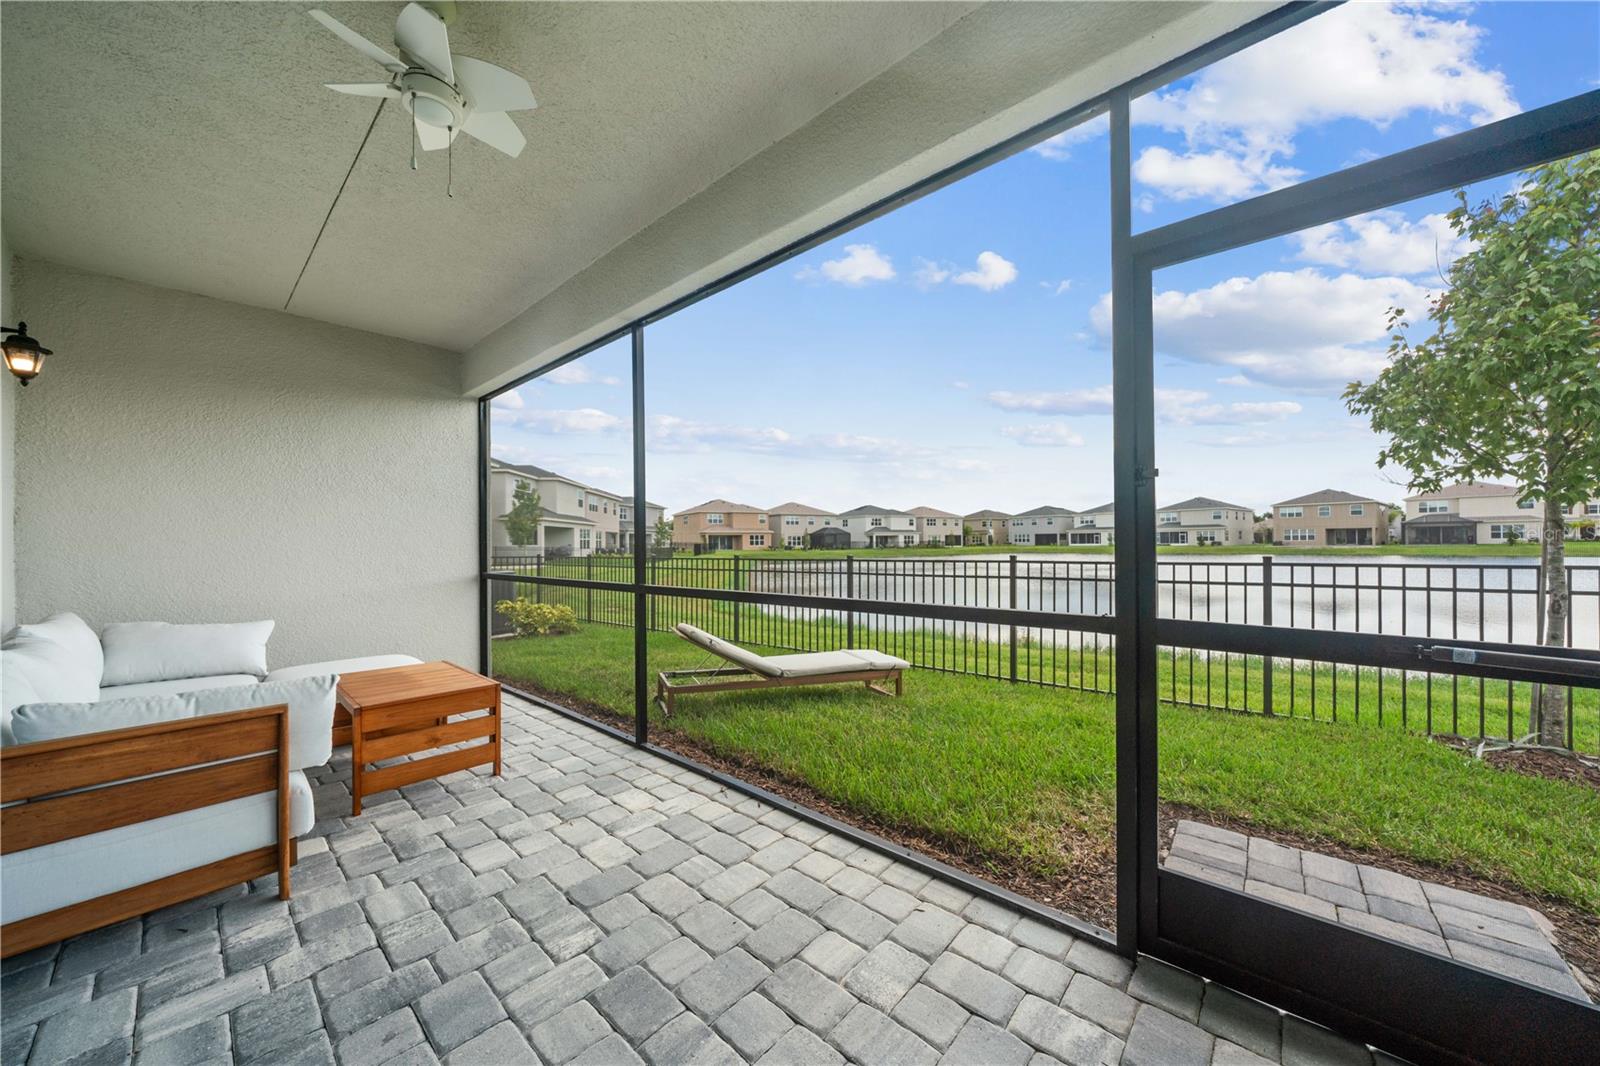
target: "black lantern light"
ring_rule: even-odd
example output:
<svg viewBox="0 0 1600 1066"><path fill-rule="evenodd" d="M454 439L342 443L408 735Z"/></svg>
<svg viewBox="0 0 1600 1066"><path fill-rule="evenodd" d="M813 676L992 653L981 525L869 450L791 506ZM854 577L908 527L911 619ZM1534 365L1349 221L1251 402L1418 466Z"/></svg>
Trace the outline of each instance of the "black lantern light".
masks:
<svg viewBox="0 0 1600 1066"><path fill-rule="evenodd" d="M52 354L50 349L42 347L37 340L26 333L26 322L20 322L17 328L0 326L0 333L11 334L0 345L6 367L24 386L40 372L45 356Z"/></svg>

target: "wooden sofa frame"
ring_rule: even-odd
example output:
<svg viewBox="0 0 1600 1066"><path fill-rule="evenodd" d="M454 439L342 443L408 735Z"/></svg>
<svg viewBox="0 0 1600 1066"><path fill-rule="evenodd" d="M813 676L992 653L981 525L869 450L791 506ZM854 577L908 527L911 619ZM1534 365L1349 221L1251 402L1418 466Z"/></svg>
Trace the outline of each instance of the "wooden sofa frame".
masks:
<svg viewBox="0 0 1600 1066"><path fill-rule="evenodd" d="M656 702L668 717L674 712L677 697L682 694L734 690L862 682L868 690L897 698L903 694L903 671L899 669L866 670L793 677L769 676L741 667L728 667L676 670L658 672ZM892 681L894 686L892 693L875 682Z"/></svg>
<svg viewBox="0 0 1600 1066"><path fill-rule="evenodd" d="M0 856L270 791L277 791L277 843L241 853L198 867L0 926L0 958L10 956L275 872L278 876L278 899L290 899L290 870L297 853L290 830L288 707L277 705L0 748L0 801L10 805L0 809Z"/></svg>

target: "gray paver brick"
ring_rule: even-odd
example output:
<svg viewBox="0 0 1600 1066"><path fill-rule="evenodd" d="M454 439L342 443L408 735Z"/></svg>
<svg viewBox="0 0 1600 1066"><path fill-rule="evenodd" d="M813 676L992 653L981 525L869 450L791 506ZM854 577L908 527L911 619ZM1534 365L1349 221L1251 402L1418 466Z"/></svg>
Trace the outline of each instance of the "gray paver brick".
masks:
<svg viewBox="0 0 1600 1066"><path fill-rule="evenodd" d="M1024 997L1023 991L993 973L958 955L947 953L935 960L925 976L927 983L963 1005L967 1009L997 1024L1005 1024Z"/></svg>
<svg viewBox="0 0 1600 1066"><path fill-rule="evenodd" d="M820 972L833 979L840 980L866 953L864 949L831 930L826 930L809 944L800 954L800 958Z"/></svg>
<svg viewBox="0 0 1600 1066"><path fill-rule="evenodd" d="M129 987L52 1015L40 1025L33 1039L33 1060L40 1063L61 1063L113 1044L119 1049L131 1039L134 1030L137 990Z"/></svg>
<svg viewBox="0 0 1600 1066"><path fill-rule="evenodd" d="M796 959L782 965L763 983L762 990L769 998L810 1029L826 1032L841 1020L856 1002L854 996L800 960Z"/></svg>
<svg viewBox="0 0 1600 1066"><path fill-rule="evenodd" d="M885 941L872 948L848 973L843 981L844 987L865 1003L885 1013L891 1012L904 996L918 981L929 965L923 958L891 941Z"/></svg>
<svg viewBox="0 0 1600 1066"><path fill-rule="evenodd" d="M1201 1027L1218 1036L1263 1056L1276 1060L1280 1056L1282 1019L1280 1013L1266 1005L1214 984L1207 985L1199 1019Z"/></svg>
<svg viewBox="0 0 1600 1066"><path fill-rule="evenodd" d="M1125 958L1089 940L1079 939L1069 950L1065 960L1068 966L1079 972L1088 973L1105 983L1119 988L1125 986L1133 970L1133 964Z"/></svg>
<svg viewBox="0 0 1600 1066"><path fill-rule="evenodd" d="M317 999L309 979L276 989L267 996L243 1004L233 1015L232 1026L235 1060L241 1062L266 1060L280 1056L283 1049L301 1040L310 1032L322 1028L323 1023Z"/></svg>
<svg viewBox="0 0 1600 1066"><path fill-rule="evenodd" d="M764 885L765 890L804 913L814 913L836 896L836 890L791 867L771 877Z"/></svg>
<svg viewBox="0 0 1600 1066"><path fill-rule="evenodd" d="M397 969L430 955L454 941L441 918L435 911L427 910L412 915L378 930L379 943L393 966Z"/></svg>
<svg viewBox="0 0 1600 1066"><path fill-rule="evenodd" d="M757 1061L756 1066L837 1066L843 1066L844 1057L809 1030L802 1026L796 1026L779 1039L768 1052Z"/></svg>
<svg viewBox="0 0 1600 1066"><path fill-rule="evenodd" d="M347 992L325 1003L323 1010L324 1021L331 1034L337 1039L354 1032L400 1007L409 1004L440 984L437 974L426 960L418 960L377 980Z"/></svg>
<svg viewBox="0 0 1600 1066"><path fill-rule="evenodd" d="M1027 991L1053 1002L1059 1002L1066 990L1073 973L1070 968L1029 948L1019 947L1010 956L1001 971L1003 977Z"/></svg>
<svg viewBox="0 0 1600 1066"><path fill-rule="evenodd" d="M244 1003L268 994L268 981L264 966L234 974L168 1000L142 1013L137 1021L138 1039L141 1045L234 1009Z"/></svg>
<svg viewBox="0 0 1600 1066"><path fill-rule="evenodd" d="M817 910L815 916L820 922L861 946L870 949L887 937L895 926L888 919L843 895L835 897Z"/></svg>
<svg viewBox="0 0 1600 1066"><path fill-rule="evenodd" d="M483 1032L507 1016L500 999L494 994L480 973L469 972L431 990L417 1000L413 1007L435 1049L447 1052Z"/></svg>
<svg viewBox="0 0 1600 1066"><path fill-rule="evenodd" d="M999 972L1014 951L1016 946L1011 940L978 925L968 925L961 929L950 945L949 950L961 955L988 969Z"/></svg>
<svg viewBox="0 0 1600 1066"><path fill-rule="evenodd" d="M1155 960L1146 958L1140 960L1127 989L1128 994L1135 998L1155 1005L1190 1022L1196 1022L1199 1016L1203 986L1200 978Z"/></svg>
<svg viewBox="0 0 1600 1066"><path fill-rule="evenodd" d="M504 1066L517 1063L530 1063L535 1061L533 1053L513 1022L503 1021L468 1041L450 1053L445 1060L446 1066Z"/></svg>
<svg viewBox="0 0 1600 1066"><path fill-rule="evenodd" d="M627 927L614 933L597 943L590 951L590 956L609 973L618 973L634 965L679 936L677 929L657 915L649 913Z"/></svg>
<svg viewBox="0 0 1600 1066"><path fill-rule="evenodd" d="M943 1048L950 1044L971 1015L955 1001L924 984L918 984L905 995L891 1013L892 1017L916 1033L933 1046Z"/></svg>
<svg viewBox="0 0 1600 1066"><path fill-rule="evenodd" d="M331 964L317 972L312 979L321 998L326 1001L375 981L391 972L391 968L381 950L374 948Z"/></svg>
<svg viewBox="0 0 1600 1066"><path fill-rule="evenodd" d="M753 929L743 942L744 948L770 966L776 966L793 957L825 932L822 925L810 917L793 908L788 908Z"/></svg>
<svg viewBox="0 0 1600 1066"><path fill-rule="evenodd" d="M693 1014L683 1013L668 1022L642 1046L645 1059L659 1066L681 1063L702 1066L739 1066L743 1061L722 1039ZM605 1060L595 1059L598 1066Z"/></svg>
<svg viewBox="0 0 1600 1066"><path fill-rule="evenodd" d="M889 1066L931 1066L938 1061L939 1053L922 1039L867 1003L858 1003L830 1033L828 1039L853 1061L879 1063Z"/></svg>
<svg viewBox="0 0 1600 1066"><path fill-rule="evenodd" d="M530 943L530 936L522 926L514 920L507 919L456 942L447 945L435 954L432 961L443 979L447 982L469 971L481 969L496 958Z"/></svg>
<svg viewBox="0 0 1600 1066"><path fill-rule="evenodd" d="M1061 1003L1063 1007L1089 1020L1119 1036L1126 1036L1133 1023L1139 1003L1125 992L1104 983L1086 973L1078 973L1073 976Z"/></svg>
<svg viewBox="0 0 1600 1066"><path fill-rule="evenodd" d="M225 1015L180 1030L165 1037L145 1044L135 1057L135 1066L197 1066L226 1060L229 1054L230 1040L229 1022ZM7 1063L21 1061L7 1056Z"/></svg>
<svg viewBox="0 0 1600 1066"><path fill-rule="evenodd" d="M741 947L716 957L689 976L678 986L677 991L684 1004L708 1021L713 1020L762 983L772 971Z"/></svg>
<svg viewBox="0 0 1600 1066"><path fill-rule="evenodd" d="M1026 1066L1035 1054L1033 1048L1005 1030L980 1018L971 1018L962 1029L941 1060L953 1066L966 1066L970 1064L984 1064L988 1066Z"/></svg>
<svg viewBox="0 0 1600 1066"><path fill-rule="evenodd" d="M1149 1004L1141 1004L1128 1038L1121 1061L1128 1066L1208 1066L1215 1038L1198 1027Z"/></svg>
<svg viewBox="0 0 1600 1066"><path fill-rule="evenodd" d="M676 923L681 931L692 938L713 955L729 950L745 938L751 931L750 927L719 905L709 900L704 900L677 916Z"/></svg>
<svg viewBox="0 0 1600 1066"><path fill-rule="evenodd" d="M1008 1021L1008 1028L1033 1046L1064 1062L1081 1063L1114 1062L1121 1042L1105 1030L1036 996L1028 995L1020 1003Z"/></svg>
<svg viewBox="0 0 1600 1066"><path fill-rule="evenodd" d="M758 992L751 992L721 1014L715 1024L715 1030L748 1061L755 1061L795 1025L784 1012Z"/></svg>
<svg viewBox="0 0 1600 1066"><path fill-rule="evenodd" d="M641 1043L673 1017L683 1011L683 1004L646 969L636 966L622 972L596 990L590 998L598 1010L616 1030L635 1044Z"/></svg>
<svg viewBox="0 0 1600 1066"><path fill-rule="evenodd" d="M654 952L644 960L644 964L657 978L670 987L675 987L699 969L710 962L711 956L692 940L687 937L680 937Z"/></svg>
<svg viewBox="0 0 1600 1066"><path fill-rule="evenodd" d="M613 1031L590 1003L585 1001L573 1004L554 1016L533 1027L529 1034L532 1044L546 1064L562 1064L602 1040Z"/></svg>
<svg viewBox="0 0 1600 1066"><path fill-rule="evenodd" d="M1283 1045L1283 1063L1287 1066L1367 1066L1372 1058L1365 1047L1343 1038L1321 1027L1288 1015L1284 1020L1282 1037Z"/></svg>
<svg viewBox="0 0 1600 1066"><path fill-rule="evenodd" d="M965 924L961 918L939 907L923 904L901 922L890 934L892 939L922 956L931 959L944 952Z"/></svg>
<svg viewBox="0 0 1600 1066"><path fill-rule="evenodd" d="M336 1046L336 1055L343 1066L379 1066L403 1052L423 1042L426 1038L413 1010L409 1007L402 1007L341 1039Z"/></svg>
<svg viewBox="0 0 1600 1066"><path fill-rule="evenodd" d="M653 910L670 919L674 918L702 900L700 894L673 874L664 872L651 878L634 889L634 895Z"/></svg>
<svg viewBox="0 0 1600 1066"><path fill-rule="evenodd" d="M729 911L756 930L786 910L790 909L789 905L763 888L756 888L728 905Z"/></svg>

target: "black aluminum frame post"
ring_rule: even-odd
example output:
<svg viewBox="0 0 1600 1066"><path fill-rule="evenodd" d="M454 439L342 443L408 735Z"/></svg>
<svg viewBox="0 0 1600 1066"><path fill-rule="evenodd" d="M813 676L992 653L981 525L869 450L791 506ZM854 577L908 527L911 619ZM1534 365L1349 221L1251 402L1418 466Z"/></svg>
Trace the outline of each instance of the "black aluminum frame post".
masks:
<svg viewBox="0 0 1600 1066"><path fill-rule="evenodd" d="M645 391L645 354L643 325L637 323L631 328L633 489L634 552L633 557L634 613L634 686L635 708L634 741L641 746L647 742L649 697L648 680L647 612L648 608L646 558L651 546L647 532Z"/></svg>

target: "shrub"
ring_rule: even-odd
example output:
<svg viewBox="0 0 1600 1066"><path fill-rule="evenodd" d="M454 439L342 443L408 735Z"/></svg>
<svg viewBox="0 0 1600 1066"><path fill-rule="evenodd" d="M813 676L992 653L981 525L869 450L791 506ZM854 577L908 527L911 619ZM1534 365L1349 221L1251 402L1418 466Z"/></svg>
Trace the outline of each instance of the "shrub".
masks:
<svg viewBox="0 0 1600 1066"><path fill-rule="evenodd" d="M509 621L518 637L552 635L578 631L578 620L574 610L567 606L508 599L496 603L496 610Z"/></svg>

